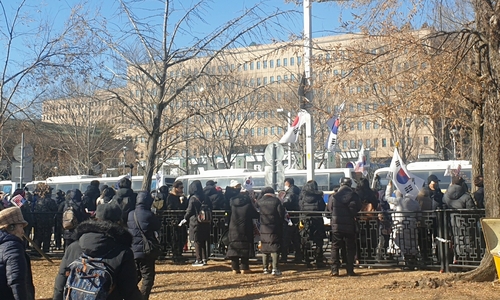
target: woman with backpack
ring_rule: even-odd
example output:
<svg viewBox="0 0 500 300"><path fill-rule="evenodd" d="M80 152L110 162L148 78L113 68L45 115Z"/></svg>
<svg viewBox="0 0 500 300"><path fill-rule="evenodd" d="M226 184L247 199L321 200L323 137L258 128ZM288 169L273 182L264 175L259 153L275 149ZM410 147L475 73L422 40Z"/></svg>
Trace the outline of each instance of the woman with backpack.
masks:
<svg viewBox="0 0 500 300"><path fill-rule="evenodd" d="M132 300L143 299L137 285L137 273L132 248L132 236L124 226L120 225L122 210L115 202L106 203L97 206L95 220L86 221L78 225L75 232L77 240L67 248L62 259L58 273L55 280L53 300L72 299L84 299L84 294L79 294L80 289L91 289L106 299L111 300ZM83 259L97 260L106 269L99 271L99 274L110 273L106 280L97 281L98 285L80 284L82 281L75 280L73 275L78 269ZM87 269L96 264L87 264Z"/></svg>
<svg viewBox="0 0 500 300"><path fill-rule="evenodd" d="M192 266L203 266L207 265L207 242L210 238L211 224L211 215L212 205L211 201L207 199L203 191L202 183L198 180L194 180L189 186L189 194L188 205L184 219L180 221L179 226L181 226L189 220L189 232L190 240L194 241L195 247L196 259Z"/></svg>

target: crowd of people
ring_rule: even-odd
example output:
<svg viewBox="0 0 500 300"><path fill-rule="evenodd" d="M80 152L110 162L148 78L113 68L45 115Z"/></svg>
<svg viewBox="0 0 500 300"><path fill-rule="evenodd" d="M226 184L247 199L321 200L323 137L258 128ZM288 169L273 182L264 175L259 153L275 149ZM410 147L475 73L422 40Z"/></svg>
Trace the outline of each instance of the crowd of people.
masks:
<svg viewBox="0 0 500 300"><path fill-rule="evenodd" d="M22 203L4 203L0 215L0 251L3 255L0 264L0 294L7 295L5 299L34 299L34 288L31 274L30 259L25 250L28 245L22 239L34 231L34 242L40 251L48 252L53 233L56 247L65 250L55 282L53 299L72 299L67 295L76 291L68 283L71 277L70 270L76 261L97 259L112 270L112 282L107 299L148 299L154 284L155 266L159 253L152 250L159 244L158 237L161 228L159 216L166 210L180 210L186 212L176 220L177 224L168 233L172 241L173 262L186 263L183 252L188 236L195 249L194 268L207 265L208 256L207 245L213 224L212 210L226 211L225 221L218 225L227 228L228 238L226 256L231 262L232 273L249 273L249 259L255 255L254 240L256 230L260 236L259 250L262 254L262 270L264 274L281 275L280 263L288 262L288 255L294 251L294 262L322 268L325 264L323 245L327 231L321 213L329 213L331 229L331 276L340 276L341 265L345 266L347 276L355 276L354 267L361 246L369 248L373 245L360 245L358 236L363 234L358 227L363 218L376 219L378 223L378 243L374 246L377 260L382 260L388 253L390 240L394 243L406 261L414 260L423 246L415 235L420 211L438 209L483 208L484 204L482 177L478 176L473 181L478 189L471 195L462 177L454 176L451 184L443 195L437 176L431 175L416 198L393 189L392 183L388 185L385 194L370 188L368 180L362 177L354 189L352 178L341 178L340 187L329 196L327 204L315 180L308 181L301 189L294 184L293 178L285 178L285 191L276 191L270 187L263 188L258 194L254 192L251 176L242 183L232 180L225 192L211 179L204 188L199 180L191 182L185 195L182 181L176 181L170 190L164 186L153 193L147 191L133 192L129 178L123 177L116 188L104 186L99 189L99 181L93 181L84 193L77 189L65 192L58 190L53 200L51 188L45 183L38 184L35 191L16 190L14 194L22 196ZM289 216L288 211L304 211L299 215ZM359 211L376 213L359 215Z"/></svg>

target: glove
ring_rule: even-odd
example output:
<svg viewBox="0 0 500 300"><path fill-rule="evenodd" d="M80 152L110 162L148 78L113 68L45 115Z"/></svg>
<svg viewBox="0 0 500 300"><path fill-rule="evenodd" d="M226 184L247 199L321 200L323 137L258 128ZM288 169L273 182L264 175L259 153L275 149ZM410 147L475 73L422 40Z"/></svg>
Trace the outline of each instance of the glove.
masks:
<svg viewBox="0 0 500 300"><path fill-rule="evenodd" d="M184 218L183 220L180 221L178 225L179 227L183 225L187 222Z"/></svg>
<svg viewBox="0 0 500 300"><path fill-rule="evenodd" d="M288 225L289 226L293 226L293 222L290 220L289 219L287 223Z"/></svg>

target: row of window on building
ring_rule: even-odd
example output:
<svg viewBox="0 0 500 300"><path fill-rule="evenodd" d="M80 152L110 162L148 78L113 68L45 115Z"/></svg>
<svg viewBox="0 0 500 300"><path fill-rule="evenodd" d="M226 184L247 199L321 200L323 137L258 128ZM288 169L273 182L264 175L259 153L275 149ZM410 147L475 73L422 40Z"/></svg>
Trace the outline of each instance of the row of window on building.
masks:
<svg viewBox="0 0 500 300"><path fill-rule="evenodd" d="M390 138L376 138L372 139L368 139L362 140L364 139L352 140L342 140L342 149L359 149L363 145L368 148L372 147L376 148L380 146L384 148L388 146L388 141L390 147L395 147L394 139ZM425 146L429 146L429 139L428 135L423 137L416 137L416 139L408 138L400 141L401 145L407 144L412 146L415 141L419 144L423 144ZM380 145L379 143L380 140Z"/></svg>

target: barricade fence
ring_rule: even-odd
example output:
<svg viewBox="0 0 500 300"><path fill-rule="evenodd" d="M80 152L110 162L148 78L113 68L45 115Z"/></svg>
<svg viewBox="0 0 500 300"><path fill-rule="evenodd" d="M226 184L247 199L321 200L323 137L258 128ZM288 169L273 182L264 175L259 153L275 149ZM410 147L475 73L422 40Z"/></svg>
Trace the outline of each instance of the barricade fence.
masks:
<svg viewBox="0 0 500 300"><path fill-rule="evenodd" d="M357 228L356 239L356 263L360 266L412 268L430 268L448 272L453 268L473 268L478 266L485 252L486 246L481 228L480 219L485 216L485 210L444 210L413 212L360 212L356 219ZM308 260L317 252L316 246L321 245L325 259L330 257L331 237L330 214L326 212L313 212L289 211L289 215L298 229L302 251L301 256ZM161 228L159 238L165 258L169 259L179 255L194 257L194 247L188 239L188 223L180 228L178 225L185 215L185 211L165 211L158 215L161 220ZM211 259L224 259L229 241L227 224L229 219L225 211L213 211L210 236L207 247ZM313 218L322 218L325 226L325 237L313 238L308 232L308 220ZM260 236L258 220L254 220L254 257L258 256ZM51 251L55 250L56 244L52 234ZM289 229L284 221L285 231Z"/></svg>

